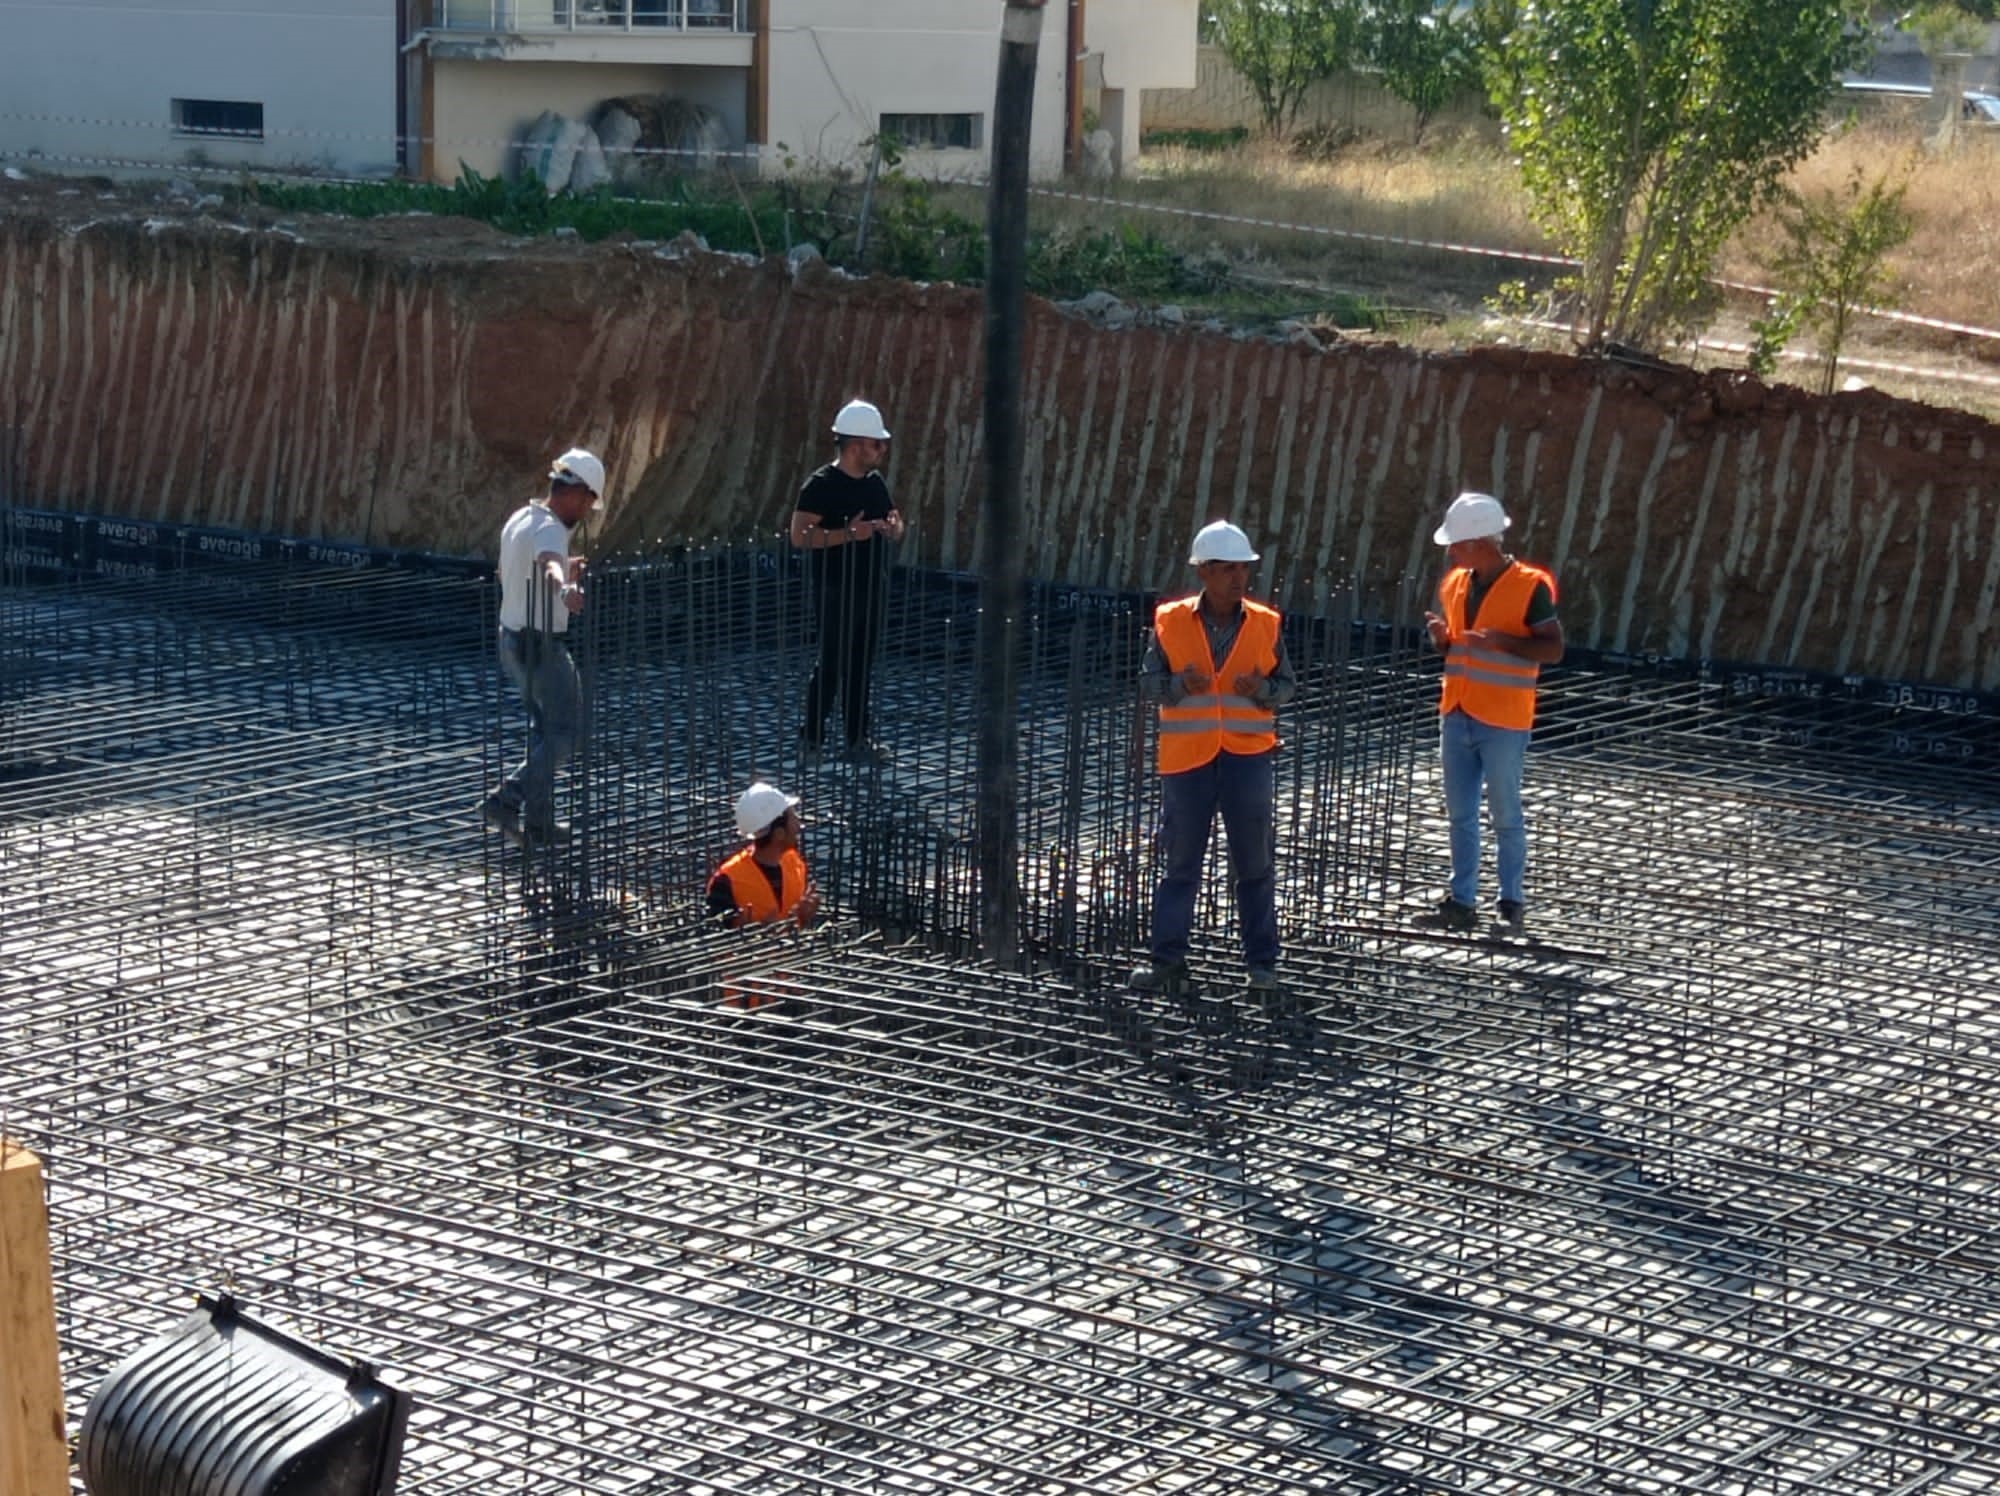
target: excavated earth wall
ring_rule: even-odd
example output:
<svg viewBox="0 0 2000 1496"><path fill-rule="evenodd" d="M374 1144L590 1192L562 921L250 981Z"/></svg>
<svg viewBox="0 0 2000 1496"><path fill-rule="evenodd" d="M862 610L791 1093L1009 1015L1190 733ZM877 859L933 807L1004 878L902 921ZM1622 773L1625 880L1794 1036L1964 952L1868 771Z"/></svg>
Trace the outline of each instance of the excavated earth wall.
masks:
<svg viewBox="0 0 2000 1496"><path fill-rule="evenodd" d="M524 243L444 220L243 225L120 218L89 222L15 210L0 222L0 398L11 494L26 504L453 552L481 552L555 450L580 441L607 455L612 493L595 549L778 529L801 477L829 454L823 433L835 408L857 393L880 402L896 435L890 474L923 561L969 566L980 493L982 305L978 294L633 244ZM1106 328L1035 302L1028 339L1030 571L1083 584L1174 587L1190 531L1218 514L1242 521L1270 556L1261 584L1296 604L1352 575L1386 607L1399 577L1435 574L1430 528L1461 486L1497 492L1516 515L1515 547L1557 569L1571 637L1613 651L1737 660L1984 689L2000 688L2000 429L1975 417L1861 392L1822 399L1739 376L1647 372L1497 348L1437 357L1379 345L1306 346L1185 328Z"/></svg>

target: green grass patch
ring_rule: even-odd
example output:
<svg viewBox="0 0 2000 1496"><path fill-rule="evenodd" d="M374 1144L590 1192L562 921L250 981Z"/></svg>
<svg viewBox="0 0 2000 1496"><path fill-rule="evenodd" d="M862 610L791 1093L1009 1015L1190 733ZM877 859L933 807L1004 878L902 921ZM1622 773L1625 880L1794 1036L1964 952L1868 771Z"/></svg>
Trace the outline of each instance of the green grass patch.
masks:
<svg viewBox="0 0 2000 1496"><path fill-rule="evenodd" d="M361 218L419 213L456 217L487 223L506 233L533 236L565 228L592 242L623 233L642 239L670 239L690 229L719 249L756 250L760 244L784 248L784 204L767 192L748 197L692 179L674 182L660 197L622 197L606 189L587 194L548 194L538 183L481 176L468 170L452 185L406 182L352 184L251 181L238 189L240 200L288 212L318 212Z"/></svg>
<svg viewBox="0 0 2000 1496"><path fill-rule="evenodd" d="M321 213L363 218L421 213L483 222L512 235L537 236L567 229L588 242L620 235L651 241L668 241L691 229L717 250L773 254L809 241L833 264L921 281L978 285L984 281L987 249L981 194L976 189L939 187L894 175L876 183L865 247L860 236L861 185L852 181L677 179L650 195L548 193L532 180L510 182L467 171L452 185L405 182L352 184L246 181L235 190L238 202L285 213ZM1148 228L1123 221L1106 228L1059 221L1030 230L1027 280L1032 291L1056 299L1073 299L1098 289L1140 304L1178 303L1191 315L1255 322L1295 317L1353 327L1383 326L1384 312L1359 298L1292 288L1267 290L1239 283L1226 257L1177 245Z"/></svg>

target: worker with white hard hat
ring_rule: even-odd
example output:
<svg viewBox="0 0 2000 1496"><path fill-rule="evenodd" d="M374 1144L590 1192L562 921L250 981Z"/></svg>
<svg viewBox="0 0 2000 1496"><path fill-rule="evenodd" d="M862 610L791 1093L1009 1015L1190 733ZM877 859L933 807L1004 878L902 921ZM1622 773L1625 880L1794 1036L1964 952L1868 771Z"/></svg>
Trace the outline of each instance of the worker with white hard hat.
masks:
<svg viewBox="0 0 2000 1496"><path fill-rule="evenodd" d="M554 814L554 778L577 748L583 717L580 679L566 646L571 618L583 609L585 558L570 551L572 530L602 501L607 475L597 455L580 447L566 451L550 465L546 494L519 507L502 527L497 568L500 590L498 652L503 672L520 693L530 720L526 757L480 804L481 819L514 844L543 845L567 841L569 829Z"/></svg>
<svg viewBox="0 0 2000 1496"><path fill-rule="evenodd" d="M1534 723L1540 667L1561 660L1566 646L1556 609L1557 583L1549 570L1511 556L1500 543L1511 521L1496 497L1466 492L1453 501L1432 539L1447 550L1448 570L1438 589L1436 610L1425 614L1431 642L1446 658L1440 704L1440 758L1450 830L1451 883L1448 893L1418 923L1452 932L1475 930L1481 849L1480 805L1483 792L1496 843L1498 882L1497 931L1517 935L1524 931L1527 841L1522 792L1526 752Z"/></svg>
<svg viewBox="0 0 2000 1496"><path fill-rule="evenodd" d="M801 822L797 810L800 800L763 781L755 782L736 800L733 817L735 828L746 844L722 864L708 884L707 905L711 915L733 926L789 920L803 928L815 917L820 906L820 894L812 883L800 848Z"/></svg>
<svg viewBox="0 0 2000 1496"><path fill-rule="evenodd" d="M886 763L888 753L871 736L870 680L884 612L890 542L902 540L906 526L880 470L889 450L890 434L876 405L856 398L837 413L832 426L835 460L812 473L802 488L788 527L791 545L806 552L819 636L819 657L807 689L800 741L808 759L822 750L826 718L839 701L849 756L867 763Z"/></svg>
<svg viewBox="0 0 2000 1496"><path fill-rule="evenodd" d="M1165 868L1154 901L1148 960L1132 978L1144 990L1173 990L1185 985L1193 917L1213 822L1220 812L1228 840L1244 961L1252 989L1274 990L1280 949L1275 909L1274 763L1277 746L1275 709L1293 697L1297 684L1285 650L1279 611L1247 596L1252 565L1260 559L1242 528L1218 520L1197 532L1188 557L1202 584L1198 592L1158 605L1141 675L1141 697L1158 707L1162 802L1159 843Z"/></svg>

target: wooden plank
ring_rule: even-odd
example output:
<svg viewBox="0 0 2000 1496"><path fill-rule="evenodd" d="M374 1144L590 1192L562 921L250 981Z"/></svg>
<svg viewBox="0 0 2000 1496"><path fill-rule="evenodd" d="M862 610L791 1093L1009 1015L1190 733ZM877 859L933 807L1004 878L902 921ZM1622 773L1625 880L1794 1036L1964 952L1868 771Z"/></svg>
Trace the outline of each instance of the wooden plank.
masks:
<svg viewBox="0 0 2000 1496"><path fill-rule="evenodd" d="M40 1159L0 1136L0 1490L11 1496L69 1496L69 1469L57 1339L47 1215Z"/></svg>

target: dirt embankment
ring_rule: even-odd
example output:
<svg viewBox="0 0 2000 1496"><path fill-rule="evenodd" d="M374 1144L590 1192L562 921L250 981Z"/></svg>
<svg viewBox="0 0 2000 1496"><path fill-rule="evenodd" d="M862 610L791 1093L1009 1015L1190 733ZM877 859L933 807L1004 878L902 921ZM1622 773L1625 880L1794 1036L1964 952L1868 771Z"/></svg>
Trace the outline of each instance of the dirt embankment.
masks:
<svg viewBox="0 0 2000 1496"><path fill-rule="evenodd" d="M827 420L853 394L877 400L897 434L890 475L924 560L970 565L980 486L980 296L631 244L524 243L443 219L229 224L9 191L0 204L0 410L20 502L458 552L481 552L556 449L581 441L607 456L613 494L597 548L778 529L801 477L827 456ZM1733 375L1636 372L1506 349L1438 356L1375 345L1313 347L1175 328L1109 330L1036 303L1028 343L1030 570L1086 584L1177 586L1186 537L1218 514L1244 522L1270 556L1263 584L1296 605L1353 576L1385 600L1399 577L1433 574L1435 517L1460 487L1497 492L1515 514L1517 548L1555 566L1572 636L1609 649L1758 661L1991 689L2000 687L2000 427L1866 391L1823 399Z"/></svg>

